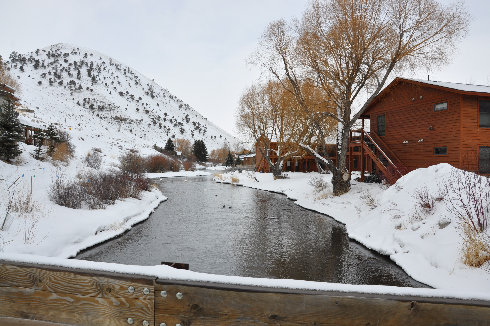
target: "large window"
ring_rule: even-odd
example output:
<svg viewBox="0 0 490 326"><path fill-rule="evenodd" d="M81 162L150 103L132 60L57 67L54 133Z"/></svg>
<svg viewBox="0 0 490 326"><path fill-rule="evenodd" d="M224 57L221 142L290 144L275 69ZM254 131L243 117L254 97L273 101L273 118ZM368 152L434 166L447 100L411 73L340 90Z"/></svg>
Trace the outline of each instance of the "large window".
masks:
<svg viewBox="0 0 490 326"><path fill-rule="evenodd" d="M490 174L490 147L484 146L480 147L479 148L479 173Z"/></svg>
<svg viewBox="0 0 490 326"><path fill-rule="evenodd" d="M490 128L490 100L480 100L479 103L479 127Z"/></svg>
<svg viewBox="0 0 490 326"><path fill-rule="evenodd" d="M385 134L385 116L384 114L382 115L378 115L377 118L377 134L380 136L384 136Z"/></svg>
<svg viewBox="0 0 490 326"><path fill-rule="evenodd" d="M434 147L434 154L437 155L447 155L447 147L445 146L443 147Z"/></svg>

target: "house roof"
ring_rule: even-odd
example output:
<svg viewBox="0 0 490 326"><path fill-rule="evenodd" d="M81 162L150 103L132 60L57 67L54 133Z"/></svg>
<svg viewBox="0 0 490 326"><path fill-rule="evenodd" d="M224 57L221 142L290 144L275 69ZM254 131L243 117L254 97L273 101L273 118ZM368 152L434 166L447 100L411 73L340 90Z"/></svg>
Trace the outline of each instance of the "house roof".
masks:
<svg viewBox="0 0 490 326"><path fill-rule="evenodd" d="M377 95L371 103L366 109L360 117L368 117L370 116L365 114L381 99L389 93L394 87L403 82L426 87L457 93L465 95L484 96L490 96L490 86L484 85L478 85L446 82L425 80L404 78L397 77L386 87Z"/></svg>

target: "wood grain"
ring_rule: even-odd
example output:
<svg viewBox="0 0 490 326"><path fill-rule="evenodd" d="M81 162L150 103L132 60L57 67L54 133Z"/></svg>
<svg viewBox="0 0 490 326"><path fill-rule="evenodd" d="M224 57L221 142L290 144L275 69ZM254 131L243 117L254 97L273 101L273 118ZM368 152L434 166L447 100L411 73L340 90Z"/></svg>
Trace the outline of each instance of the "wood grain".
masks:
<svg viewBox="0 0 490 326"><path fill-rule="evenodd" d="M490 325L490 307L458 304L442 304L396 300L342 296L323 294L318 295L257 292L206 288L180 285L156 285L157 294L161 289L167 291L167 298L155 296L155 318L156 326L163 322L170 326L176 323L183 325L350 325L428 325L432 326L441 325ZM180 301L176 297L177 292L183 293L183 297Z"/></svg>
<svg viewBox="0 0 490 326"><path fill-rule="evenodd" d="M134 325L141 325L145 319L153 326L154 310L153 301L127 298L110 298L79 296L71 294L60 294L34 289L4 287L0 287L0 316L64 323L71 325L96 325L119 326L128 325L127 318L134 318Z"/></svg>
<svg viewBox="0 0 490 326"><path fill-rule="evenodd" d="M91 274L74 273L69 271L62 271L52 270L30 267L24 267L4 264L0 264L0 287L14 287L29 288L52 292L60 294L67 293L81 296L102 297L121 297L153 301L154 292L152 281L135 278L133 279L112 278ZM131 294L128 290L131 285L135 289ZM149 294L143 294L145 288L149 290Z"/></svg>

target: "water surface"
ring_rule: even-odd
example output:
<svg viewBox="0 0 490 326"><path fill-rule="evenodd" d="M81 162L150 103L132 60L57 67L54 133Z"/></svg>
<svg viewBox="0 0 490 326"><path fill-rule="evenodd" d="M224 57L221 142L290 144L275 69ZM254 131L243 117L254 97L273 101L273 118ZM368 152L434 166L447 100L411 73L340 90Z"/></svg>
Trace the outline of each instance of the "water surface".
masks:
<svg viewBox="0 0 490 326"><path fill-rule="evenodd" d="M375 284L418 287L423 285L410 278L404 271L386 257L378 254L349 239L343 225L324 215L301 208L283 195L237 186L214 183L209 177L166 179L156 181L168 200L159 206L148 220L136 226L121 237L85 251L78 255L76 259L144 265L157 265L164 261L188 263L193 271L218 274L274 278L281 278L356 284Z"/></svg>

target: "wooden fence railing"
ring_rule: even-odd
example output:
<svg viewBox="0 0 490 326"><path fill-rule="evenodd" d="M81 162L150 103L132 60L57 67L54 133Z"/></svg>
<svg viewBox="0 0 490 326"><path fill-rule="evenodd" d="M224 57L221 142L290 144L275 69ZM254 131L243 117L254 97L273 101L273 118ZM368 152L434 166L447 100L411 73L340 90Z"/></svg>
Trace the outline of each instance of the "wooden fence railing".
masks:
<svg viewBox="0 0 490 326"><path fill-rule="evenodd" d="M252 286L238 286L214 283L164 280L138 275L88 271L79 269L50 267L0 261L0 325L52 325L56 323L67 325L107 325L112 326L141 325L145 326L234 325L429 325L490 325L490 302L411 296L384 295L349 292L315 291L267 288Z"/></svg>

